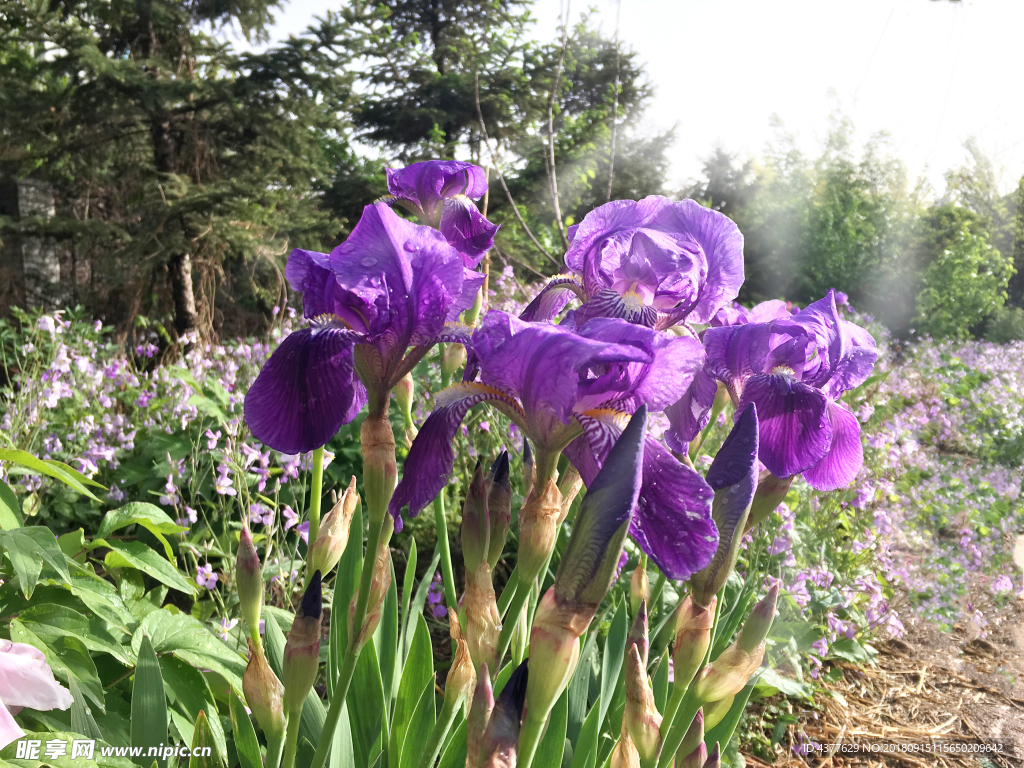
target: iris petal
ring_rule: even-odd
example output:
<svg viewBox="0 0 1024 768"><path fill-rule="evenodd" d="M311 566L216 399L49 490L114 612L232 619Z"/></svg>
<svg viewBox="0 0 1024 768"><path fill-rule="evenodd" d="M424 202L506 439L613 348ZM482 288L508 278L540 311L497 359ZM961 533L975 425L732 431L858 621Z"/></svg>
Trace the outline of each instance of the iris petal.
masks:
<svg viewBox="0 0 1024 768"><path fill-rule="evenodd" d="M550 280L519 316L521 320L529 322L551 322L564 308L573 295L582 296L582 288L577 277L558 277Z"/></svg>
<svg viewBox="0 0 1024 768"><path fill-rule="evenodd" d="M697 473L681 464L655 439L648 437L645 442L640 496L630 527L630 533L666 576L675 579L685 579L706 566L716 550L718 539L717 530L711 516L712 490ZM600 409L577 416L586 433L571 443L565 452L589 487L628 419L629 415Z"/></svg>
<svg viewBox="0 0 1024 768"><path fill-rule="evenodd" d="M849 485L856 477L863 465L863 448L860 438L860 425L855 415L840 404L832 402L828 406L828 416L832 429L832 440L828 452L822 460L803 473L806 480L814 488L821 491L832 491Z"/></svg>
<svg viewBox="0 0 1024 768"><path fill-rule="evenodd" d="M424 423L412 445L403 467L403 476L394 493L389 510L395 519L396 530L402 530L401 510L408 505L410 516L414 517L442 491L454 466L453 440L465 416L472 407L483 402L494 402L508 415L515 417L521 414L518 404L503 392L487 385L469 382L453 385L435 396L435 407Z"/></svg>
<svg viewBox="0 0 1024 768"><path fill-rule="evenodd" d="M680 453L686 450L686 444L694 440L707 425L710 419L710 413L717 391L717 383L705 370L701 370L694 377L682 398L665 409L665 413L669 420L671 429L666 433L666 441L672 449Z"/></svg>
<svg viewBox="0 0 1024 768"><path fill-rule="evenodd" d="M365 389L356 383L352 356L353 334L346 330L331 327L318 329L306 328L290 334L272 354L246 395L244 409L245 419L254 437L274 449L286 454L304 453L325 445L345 422L350 421L366 401Z"/></svg>
<svg viewBox="0 0 1024 768"><path fill-rule="evenodd" d="M736 413L741 414L749 403L755 403L760 424L759 435L759 458L768 470L777 477L783 478L805 471L819 462L827 453L832 440L832 428L827 415L828 400L822 392L785 375L760 374L751 377L746 383Z"/></svg>
<svg viewBox="0 0 1024 768"><path fill-rule="evenodd" d="M471 268L477 266L485 254L494 244L494 238L499 228L484 217L469 198L463 195L444 200L439 227L440 232L451 245L462 254L465 266Z"/></svg>

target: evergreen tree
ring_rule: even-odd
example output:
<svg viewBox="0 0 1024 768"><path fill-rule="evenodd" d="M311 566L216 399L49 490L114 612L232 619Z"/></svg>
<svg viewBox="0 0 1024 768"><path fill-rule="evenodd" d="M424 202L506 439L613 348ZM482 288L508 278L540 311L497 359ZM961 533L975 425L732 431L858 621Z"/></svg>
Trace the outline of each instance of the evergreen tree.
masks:
<svg viewBox="0 0 1024 768"><path fill-rule="evenodd" d="M0 171L49 182L55 191L57 213L51 220L8 223L8 231L29 230L70 243L75 258L92 266L93 303L111 320L127 320L142 311L160 316L171 306L176 334L213 327L217 283L230 288L230 297L251 310L265 311L282 299L283 285L278 258L296 245L319 247L345 225L321 210L320 199L336 185L334 168L342 158L353 164L344 136L344 110L351 91L337 21L329 18L305 36L259 54L237 55L211 32L232 25L251 38L264 36L276 0L114 0L63 0L41 5L5 0L0 5L0 45L7 62L0 77Z"/></svg>

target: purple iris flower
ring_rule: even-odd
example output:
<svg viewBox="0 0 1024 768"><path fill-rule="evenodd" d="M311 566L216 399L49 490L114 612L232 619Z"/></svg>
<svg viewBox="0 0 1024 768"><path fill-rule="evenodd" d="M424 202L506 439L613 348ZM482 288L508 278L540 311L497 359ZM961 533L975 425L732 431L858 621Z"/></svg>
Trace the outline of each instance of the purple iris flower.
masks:
<svg viewBox="0 0 1024 768"><path fill-rule="evenodd" d="M307 452L326 444L342 425L351 421L368 401L372 414L383 411L391 389L411 370L437 341L467 341L468 332L450 323L472 305L484 277L464 267L462 256L438 232L402 219L385 204L365 206L362 217L346 241L327 254L297 249L291 253L285 273L293 289L302 293L304 314L311 326L290 334L270 357L245 397L245 419L255 438L286 455Z"/></svg>
<svg viewBox="0 0 1024 768"><path fill-rule="evenodd" d="M472 201L481 198L487 190L487 179L484 169L467 162L431 160L412 164L402 169L386 169L388 189L396 202L414 213L426 224L438 229L450 244L463 254L467 267L475 267L493 244L499 225L492 224L481 214Z"/></svg>
<svg viewBox="0 0 1024 768"><path fill-rule="evenodd" d="M777 319L788 317L791 313L786 302L779 300L768 300L748 309L737 303L721 308L710 321L711 327L721 327L745 324L766 322Z"/></svg>
<svg viewBox="0 0 1024 768"><path fill-rule="evenodd" d="M574 312L576 324L581 326L592 317L619 317L635 323L663 330L685 320L706 324L717 311L735 298L743 281L743 238L736 225L727 217L692 200L674 201L654 195L639 201L623 200L610 202L591 211L580 224L569 229L571 244L564 261L572 275L553 279L523 313L523 320L550 320L560 312L573 293L584 303Z"/></svg>
<svg viewBox="0 0 1024 768"><path fill-rule="evenodd" d="M455 460L451 442L470 407L486 401L506 414L534 444L539 484L552 476L559 454L566 449L586 482L592 481L629 418L644 403L651 410L661 410L674 401L702 366L703 357L699 342L610 318L595 318L577 331L569 327L525 322L500 311L491 311L473 335L465 381L437 394L434 408L413 443L390 508L399 526L401 509L407 505L414 516L444 487ZM645 440L642 495L631 523L631 533L666 574L678 579L705 566L718 541L710 514L711 490L693 470L686 468L652 438Z"/></svg>
<svg viewBox="0 0 1024 768"><path fill-rule="evenodd" d="M839 400L843 393L862 384L872 372L878 354L874 340L866 330L840 318L832 290L828 295L797 313L766 322L707 329L703 339L709 362L680 402L667 409L676 441L684 444L695 437L710 406L706 383L723 382L740 414L749 403L756 403L759 420L760 460L773 475L783 479L801 473L811 486L819 490L833 490L849 485L864 464L859 421Z"/></svg>

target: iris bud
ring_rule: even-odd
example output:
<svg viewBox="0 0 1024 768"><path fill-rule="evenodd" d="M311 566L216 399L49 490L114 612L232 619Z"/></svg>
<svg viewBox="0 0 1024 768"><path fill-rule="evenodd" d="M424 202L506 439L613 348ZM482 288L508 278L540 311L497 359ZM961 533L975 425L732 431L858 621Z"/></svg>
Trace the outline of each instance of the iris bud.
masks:
<svg viewBox="0 0 1024 768"><path fill-rule="evenodd" d="M467 641L464 637L459 624L458 616L454 609L448 608L451 639L456 642L456 648L451 667L447 676L444 694L445 700L449 705L456 706L464 702L468 705L468 700L475 688L476 676Z"/></svg>
<svg viewBox="0 0 1024 768"><path fill-rule="evenodd" d="M684 736L676 753L675 768L702 768L707 758L707 750L704 743L705 721L703 710L699 709Z"/></svg>
<svg viewBox="0 0 1024 768"><path fill-rule="evenodd" d="M791 476L787 478L779 478L764 469L760 474L757 487L746 524L746 530L750 530L778 508L788 494L795 476Z"/></svg>
<svg viewBox="0 0 1024 768"><path fill-rule="evenodd" d="M627 634L626 647L627 654L631 646L635 646L638 650L642 662L645 668L648 664L649 648L647 605L646 600L640 602L639 608L636 613L636 617L628 635Z"/></svg>
<svg viewBox="0 0 1024 768"><path fill-rule="evenodd" d="M534 455L531 448L528 440L524 437L523 444L522 471L522 497L525 502L529 497L536 478L536 471Z"/></svg>
<svg viewBox="0 0 1024 768"><path fill-rule="evenodd" d="M584 484L582 478L577 470L574 466L570 465L563 474L559 483L559 490L562 499L558 522L560 524L566 519L574 501Z"/></svg>
<svg viewBox="0 0 1024 768"><path fill-rule="evenodd" d="M712 515L719 532L719 544L710 564L690 578L691 594L696 604L707 605L723 586L734 568L757 482L758 422L755 405L751 403L743 412L717 454L707 474L707 483L714 491Z"/></svg>
<svg viewBox="0 0 1024 768"><path fill-rule="evenodd" d="M580 652L580 636L586 631L597 608L581 611L575 606L558 599L553 586L547 590L537 607L530 638L530 653L529 660L531 671L528 695L531 712L548 713L574 673Z"/></svg>
<svg viewBox="0 0 1024 768"><path fill-rule="evenodd" d="M465 364L467 357L465 346L458 343L447 343L442 353L441 368L444 381L451 381L455 373Z"/></svg>
<svg viewBox="0 0 1024 768"><path fill-rule="evenodd" d="M549 479L543 489L534 487L530 496L519 513L519 536L518 569L520 584L530 584L536 577L545 563L555 543L561 507L561 496L553 479Z"/></svg>
<svg viewBox="0 0 1024 768"><path fill-rule="evenodd" d="M361 445L364 465L363 484L369 521L371 525L381 525L396 486L397 478L397 468L395 454L395 442L391 424L386 412L378 416L368 415L361 425Z"/></svg>
<svg viewBox="0 0 1024 768"><path fill-rule="evenodd" d="M483 470L478 460L468 489L463 507L461 533L463 556L466 573L475 573L479 565L487 557L489 545L489 527L486 485Z"/></svg>
<svg viewBox="0 0 1024 768"><path fill-rule="evenodd" d="M516 764L517 745L528 683L533 676L528 669L527 662L523 662L512 674L501 693L491 713L480 748L480 768L515 768Z"/></svg>
<svg viewBox="0 0 1024 768"><path fill-rule="evenodd" d="M642 760L649 761L657 757L661 744L660 729L662 718L655 705L654 697L646 671L636 646L631 646L627 653L625 675L625 705L623 722Z"/></svg>
<svg viewBox="0 0 1024 768"><path fill-rule="evenodd" d="M313 569L329 574L341 559L348 542L352 517L360 501L356 488L356 479L353 475L350 483L341 496L321 522L316 540L310 549L309 556Z"/></svg>
<svg viewBox="0 0 1024 768"><path fill-rule="evenodd" d="M680 606L676 619L675 647L673 653L674 685L682 689L686 688L702 665L710 644L717 597L713 596L708 606L697 606L688 594Z"/></svg>
<svg viewBox="0 0 1024 768"><path fill-rule="evenodd" d="M411 371L401 378L393 390L397 404L404 419L407 427L411 427L413 422L412 411L412 406L415 386Z"/></svg>
<svg viewBox="0 0 1024 768"><path fill-rule="evenodd" d="M777 582L769 590L765 597L754 606L742 628L739 640L740 645L746 652L752 652L764 641L773 622L776 609L779 591Z"/></svg>
<svg viewBox="0 0 1024 768"><path fill-rule="evenodd" d="M510 641L510 648L514 659L518 661L525 657L529 638L528 613L528 605L524 605L517 621L513 629Z"/></svg>
<svg viewBox="0 0 1024 768"><path fill-rule="evenodd" d="M736 642L730 646L709 666L703 669L696 683L695 694L698 700L706 704L715 702L726 697L735 695L745 686L750 677L760 666L764 656L765 646L763 642L751 652L745 650Z"/></svg>
<svg viewBox="0 0 1024 768"><path fill-rule="evenodd" d="M261 647L259 627L264 590L261 564L248 526L243 524L236 556L235 573L236 588L238 593L241 611L252 639L257 647Z"/></svg>
<svg viewBox="0 0 1024 768"><path fill-rule="evenodd" d="M463 603L466 620L465 633L469 651L475 667L480 668L484 663L494 670L498 668L497 654L502 625L492 581L491 571L487 561L481 561L475 572L466 574L466 587Z"/></svg>
<svg viewBox="0 0 1024 768"><path fill-rule="evenodd" d="M261 648L248 638L250 658L242 679L242 686L247 704L261 727L270 739L280 739L284 733L286 723L283 706L284 687L270 667Z"/></svg>
<svg viewBox="0 0 1024 768"><path fill-rule="evenodd" d="M714 728L719 722L725 718L732 706L736 695L730 695L711 703L706 706L707 715L706 716L706 725L708 729Z"/></svg>
<svg viewBox="0 0 1024 768"><path fill-rule="evenodd" d="M321 575L319 571L315 571L304 593L287 638L284 653L282 676L289 717L298 715L318 673L322 618L322 596Z"/></svg>
<svg viewBox="0 0 1024 768"><path fill-rule="evenodd" d="M467 718L467 757L466 764L467 768L476 768L480 762L480 754L486 729L495 704L487 665L483 664L480 669Z"/></svg>
<svg viewBox="0 0 1024 768"><path fill-rule="evenodd" d="M708 758L705 762L703 768L720 768L721 762L721 752L719 743L716 742Z"/></svg>
<svg viewBox="0 0 1024 768"><path fill-rule="evenodd" d="M620 734L620 738L612 752L609 768L640 768L640 758L636 748L627 730L623 727Z"/></svg>
<svg viewBox="0 0 1024 768"><path fill-rule="evenodd" d="M384 599L392 581L391 553L388 541L381 541L374 560L366 613L362 625L357 634L353 625L358 598L358 594L354 595L349 605L348 624L348 637L354 651L358 653L372 636L380 622L383 608Z"/></svg>
<svg viewBox="0 0 1024 768"><path fill-rule="evenodd" d="M647 572L642 560L641 560L631 577L630 588L630 602L631 612L636 615L641 602L648 602L651 598L651 588Z"/></svg>
<svg viewBox="0 0 1024 768"><path fill-rule="evenodd" d="M492 465L488 478L487 512L489 521L489 543L487 557L488 563L493 571L502 554L511 523L511 488L508 451L503 451Z"/></svg>

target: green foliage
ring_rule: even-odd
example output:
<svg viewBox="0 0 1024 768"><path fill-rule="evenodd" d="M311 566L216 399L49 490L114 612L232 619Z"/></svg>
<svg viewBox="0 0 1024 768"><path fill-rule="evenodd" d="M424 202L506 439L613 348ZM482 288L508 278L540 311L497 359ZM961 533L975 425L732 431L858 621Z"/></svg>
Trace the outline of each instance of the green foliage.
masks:
<svg viewBox="0 0 1024 768"><path fill-rule="evenodd" d="M939 338L969 338L984 321L1001 309L1006 298L1006 286L1013 269L1011 260L989 245L985 238L972 232L969 227L963 227L951 239L950 243L926 269L923 278L924 286L916 301L916 324L921 331Z"/></svg>
<svg viewBox="0 0 1024 768"><path fill-rule="evenodd" d="M1004 307L991 316L985 330L985 337L988 341L1001 344L1017 341L1024 341L1024 308L1018 307Z"/></svg>

